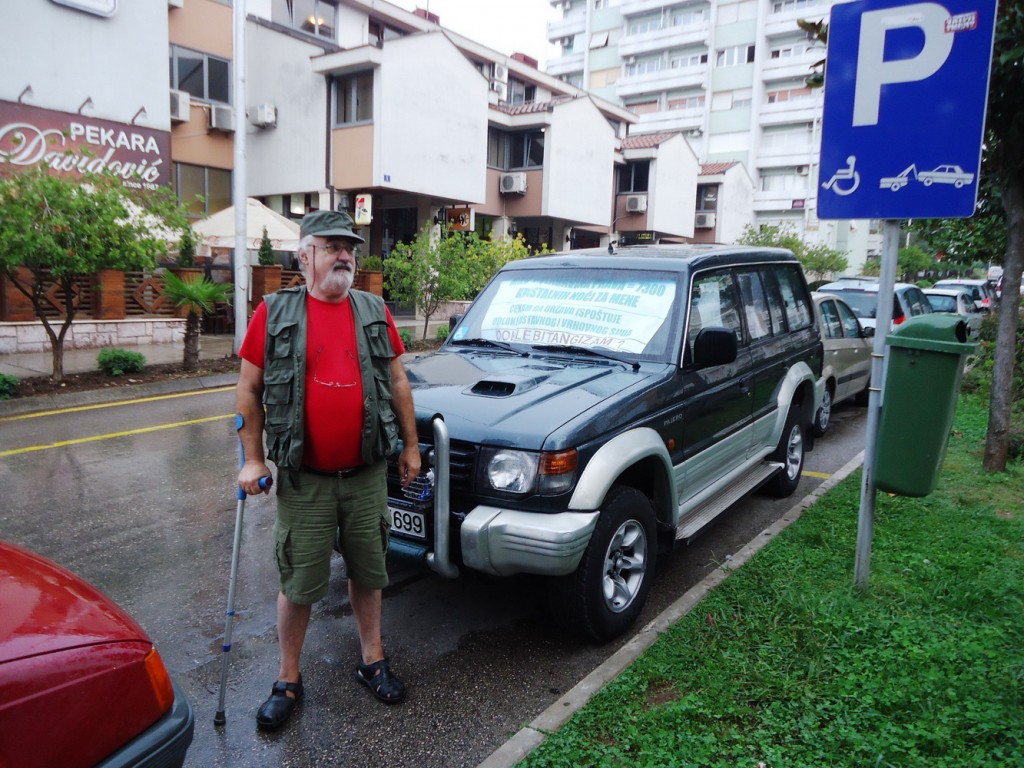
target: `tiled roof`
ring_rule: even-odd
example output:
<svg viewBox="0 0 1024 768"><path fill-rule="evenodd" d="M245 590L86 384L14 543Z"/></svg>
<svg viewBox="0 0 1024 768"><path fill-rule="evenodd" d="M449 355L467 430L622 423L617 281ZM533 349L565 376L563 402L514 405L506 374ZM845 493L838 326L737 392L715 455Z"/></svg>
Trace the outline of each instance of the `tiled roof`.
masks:
<svg viewBox="0 0 1024 768"><path fill-rule="evenodd" d="M631 135L623 139L622 144L622 149L643 149L657 146L666 140L676 135L675 133L671 133L663 132L663 133Z"/></svg>
<svg viewBox="0 0 1024 768"><path fill-rule="evenodd" d="M543 102L533 102L518 104L501 104L493 105L493 108L501 112L511 115L533 114L543 112L550 112L557 105L572 100L572 97L562 97Z"/></svg>
<svg viewBox="0 0 1024 768"><path fill-rule="evenodd" d="M721 175L736 164L735 160L729 162L723 162L702 164L700 174L702 176Z"/></svg>

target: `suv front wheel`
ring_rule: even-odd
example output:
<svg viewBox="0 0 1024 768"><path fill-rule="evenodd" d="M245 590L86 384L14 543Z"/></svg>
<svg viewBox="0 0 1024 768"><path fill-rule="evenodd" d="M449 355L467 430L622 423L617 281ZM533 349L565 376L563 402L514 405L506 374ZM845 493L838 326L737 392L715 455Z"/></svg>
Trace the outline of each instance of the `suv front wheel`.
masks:
<svg viewBox="0 0 1024 768"><path fill-rule="evenodd" d="M604 642L619 636L633 624L643 608L654 574L657 547L655 514L648 498L635 488L616 486L609 491L596 526L580 564L574 573L554 579L549 593L549 605L554 619L565 628L599 642Z"/></svg>

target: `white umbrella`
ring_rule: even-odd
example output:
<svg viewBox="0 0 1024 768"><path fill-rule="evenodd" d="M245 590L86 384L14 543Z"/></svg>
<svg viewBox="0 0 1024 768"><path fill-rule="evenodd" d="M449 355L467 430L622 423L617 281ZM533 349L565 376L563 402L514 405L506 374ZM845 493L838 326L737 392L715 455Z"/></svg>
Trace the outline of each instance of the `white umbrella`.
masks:
<svg viewBox="0 0 1024 768"><path fill-rule="evenodd" d="M277 213L253 198L248 198L246 213L246 245L249 250L259 250L265 226L273 249L280 251L297 251L300 238L300 228L298 224ZM193 225L193 229L206 246L221 248L234 248L236 233L235 213L233 205Z"/></svg>

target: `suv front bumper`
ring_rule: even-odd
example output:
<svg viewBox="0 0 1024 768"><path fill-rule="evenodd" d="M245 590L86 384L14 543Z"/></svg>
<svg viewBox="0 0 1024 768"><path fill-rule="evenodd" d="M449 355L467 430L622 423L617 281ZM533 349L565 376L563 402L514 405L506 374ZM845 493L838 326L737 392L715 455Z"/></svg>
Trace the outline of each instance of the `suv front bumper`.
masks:
<svg viewBox="0 0 1024 768"><path fill-rule="evenodd" d="M463 562L467 567L493 575L504 576L520 573L554 576L566 575L575 571L589 542L597 521L599 512L566 512L554 514L534 513L483 506L479 506L467 515L461 527L460 536Z"/></svg>

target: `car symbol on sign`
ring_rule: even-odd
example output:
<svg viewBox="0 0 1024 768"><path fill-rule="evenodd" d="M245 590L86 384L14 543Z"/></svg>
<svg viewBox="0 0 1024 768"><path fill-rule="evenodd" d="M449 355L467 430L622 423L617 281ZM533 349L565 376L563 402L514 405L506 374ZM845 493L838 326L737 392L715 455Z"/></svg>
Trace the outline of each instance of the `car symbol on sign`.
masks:
<svg viewBox="0 0 1024 768"><path fill-rule="evenodd" d="M941 165L930 171L917 172L917 179L926 186L930 186L932 183L951 184L958 189L972 182L974 177L973 174L964 172L960 166L954 165Z"/></svg>

